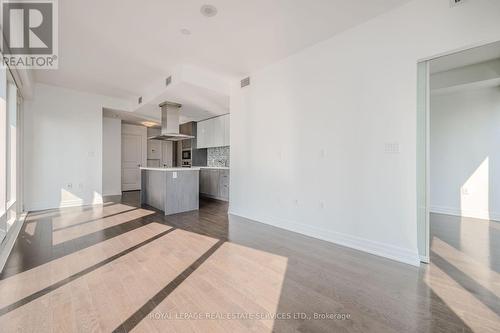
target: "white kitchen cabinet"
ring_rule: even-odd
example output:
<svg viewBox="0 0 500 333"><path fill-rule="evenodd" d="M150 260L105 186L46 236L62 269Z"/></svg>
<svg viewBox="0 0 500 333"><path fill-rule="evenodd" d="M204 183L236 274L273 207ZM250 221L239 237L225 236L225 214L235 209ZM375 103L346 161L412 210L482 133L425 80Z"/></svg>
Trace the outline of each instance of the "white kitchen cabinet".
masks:
<svg viewBox="0 0 500 333"><path fill-rule="evenodd" d="M160 160L162 151L161 152L162 146L162 142L157 140L149 140L147 143L148 148L147 157L148 160Z"/></svg>
<svg viewBox="0 0 500 333"><path fill-rule="evenodd" d="M224 146L224 116L220 116L212 119L211 120L213 124L213 138L212 147L219 147Z"/></svg>
<svg viewBox="0 0 500 333"><path fill-rule="evenodd" d="M206 138L206 128L207 130L206 122L204 121L199 121L201 122L197 122L196 145L196 146L198 149L207 148L206 143L207 145Z"/></svg>
<svg viewBox="0 0 500 333"><path fill-rule="evenodd" d="M222 116L216 117L206 120L198 122L197 127L197 149L216 147L229 146L229 115L224 115Z"/></svg>
<svg viewBox="0 0 500 333"><path fill-rule="evenodd" d="M214 124L212 120L213 119L209 119L204 121L198 122L197 127L197 147L198 149L205 148L214 147L213 143L214 139Z"/></svg>
<svg viewBox="0 0 500 333"><path fill-rule="evenodd" d="M223 127L224 125L224 136L223 143L224 141L224 146L230 146L230 114L228 114L223 116L224 122Z"/></svg>

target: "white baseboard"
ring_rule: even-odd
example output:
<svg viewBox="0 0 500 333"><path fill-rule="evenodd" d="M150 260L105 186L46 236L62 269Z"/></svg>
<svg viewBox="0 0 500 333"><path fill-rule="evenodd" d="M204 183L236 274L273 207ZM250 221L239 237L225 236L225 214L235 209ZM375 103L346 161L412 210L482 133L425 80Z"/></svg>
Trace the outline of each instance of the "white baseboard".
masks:
<svg viewBox="0 0 500 333"><path fill-rule="evenodd" d="M205 198L209 198L218 200L227 202L229 201L225 198L220 197L216 196L208 195L209 194L204 194L200 193L200 196Z"/></svg>
<svg viewBox="0 0 500 333"><path fill-rule="evenodd" d="M122 192L120 190L120 192L104 193L102 195L103 197L108 196L122 196Z"/></svg>
<svg viewBox="0 0 500 333"><path fill-rule="evenodd" d="M27 216L27 213L22 213L19 217L13 224L10 229L0 247L0 272L2 271L10 254L21 229Z"/></svg>
<svg viewBox="0 0 500 333"><path fill-rule="evenodd" d="M430 212L433 213L449 215L464 217L468 217L472 218L490 220L500 221L500 213L496 212L484 211L479 210L475 211L463 210L456 208L452 207L438 206L430 206Z"/></svg>
<svg viewBox="0 0 500 333"><path fill-rule="evenodd" d="M94 205L98 205L103 204L103 200L102 199L92 201L72 200L68 200L57 203L40 202L36 202L31 204L27 204L25 207L25 211L39 211L43 210L63 208L74 207Z"/></svg>
<svg viewBox="0 0 500 333"><path fill-rule="evenodd" d="M330 242L375 255L400 262L415 266L420 266L420 258L417 251L413 251L403 248L355 236L337 232L320 228L313 227L295 222L285 221L274 218L261 218L257 219L253 217L231 210L228 214L267 224L283 229L299 233L308 236Z"/></svg>
<svg viewBox="0 0 500 333"><path fill-rule="evenodd" d="M428 256L422 256L421 254L420 259L420 261L427 264L430 263L430 257Z"/></svg>

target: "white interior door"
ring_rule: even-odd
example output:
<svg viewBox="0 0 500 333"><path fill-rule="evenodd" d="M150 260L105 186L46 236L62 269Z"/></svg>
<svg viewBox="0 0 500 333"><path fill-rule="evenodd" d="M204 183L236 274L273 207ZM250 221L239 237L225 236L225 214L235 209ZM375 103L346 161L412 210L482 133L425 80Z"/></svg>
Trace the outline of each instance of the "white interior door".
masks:
<svg viewBox="0 0 500 333"><path fill-rule="evenodd" d="M141 176L140 167L142 164L142 158L143 154L142 149L142 136L133 134L122 134L122 190L125 191L140 190L141 186Z"/></svg>

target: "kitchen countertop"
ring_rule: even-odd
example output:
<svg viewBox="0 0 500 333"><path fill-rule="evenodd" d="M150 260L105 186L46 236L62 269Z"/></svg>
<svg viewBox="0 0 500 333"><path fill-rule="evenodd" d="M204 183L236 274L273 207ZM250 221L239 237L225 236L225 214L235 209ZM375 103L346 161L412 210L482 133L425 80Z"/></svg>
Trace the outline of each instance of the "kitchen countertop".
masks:
<svg viewBox="0 0 500 333"><path fill-rule="evenodd" d="M173 171L200 171L200 167L185 168L179 167L169 168L151 167L140 167L141 170L161 171L166 171L164 172Z"/></svg>
<svg viewBox="0 0 500 333"><path fill-rule="evenodd" d="M228 170L231 168L229 167L221 167L213 166L215 167L203 166L198 166L200 167L196 167L194 168L207 169L213 169Z"/></svg>

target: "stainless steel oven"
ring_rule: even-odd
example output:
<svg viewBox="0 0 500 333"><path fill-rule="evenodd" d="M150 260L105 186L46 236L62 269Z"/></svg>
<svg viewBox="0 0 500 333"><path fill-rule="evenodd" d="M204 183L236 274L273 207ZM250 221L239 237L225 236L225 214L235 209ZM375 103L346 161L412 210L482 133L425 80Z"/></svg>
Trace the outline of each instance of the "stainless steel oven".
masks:
<svg viewBox="0 0 500 333"><path fill-rule="evenodd" d="M183 150L182 153L182 160L191 160L191 150Z"/></svg>

